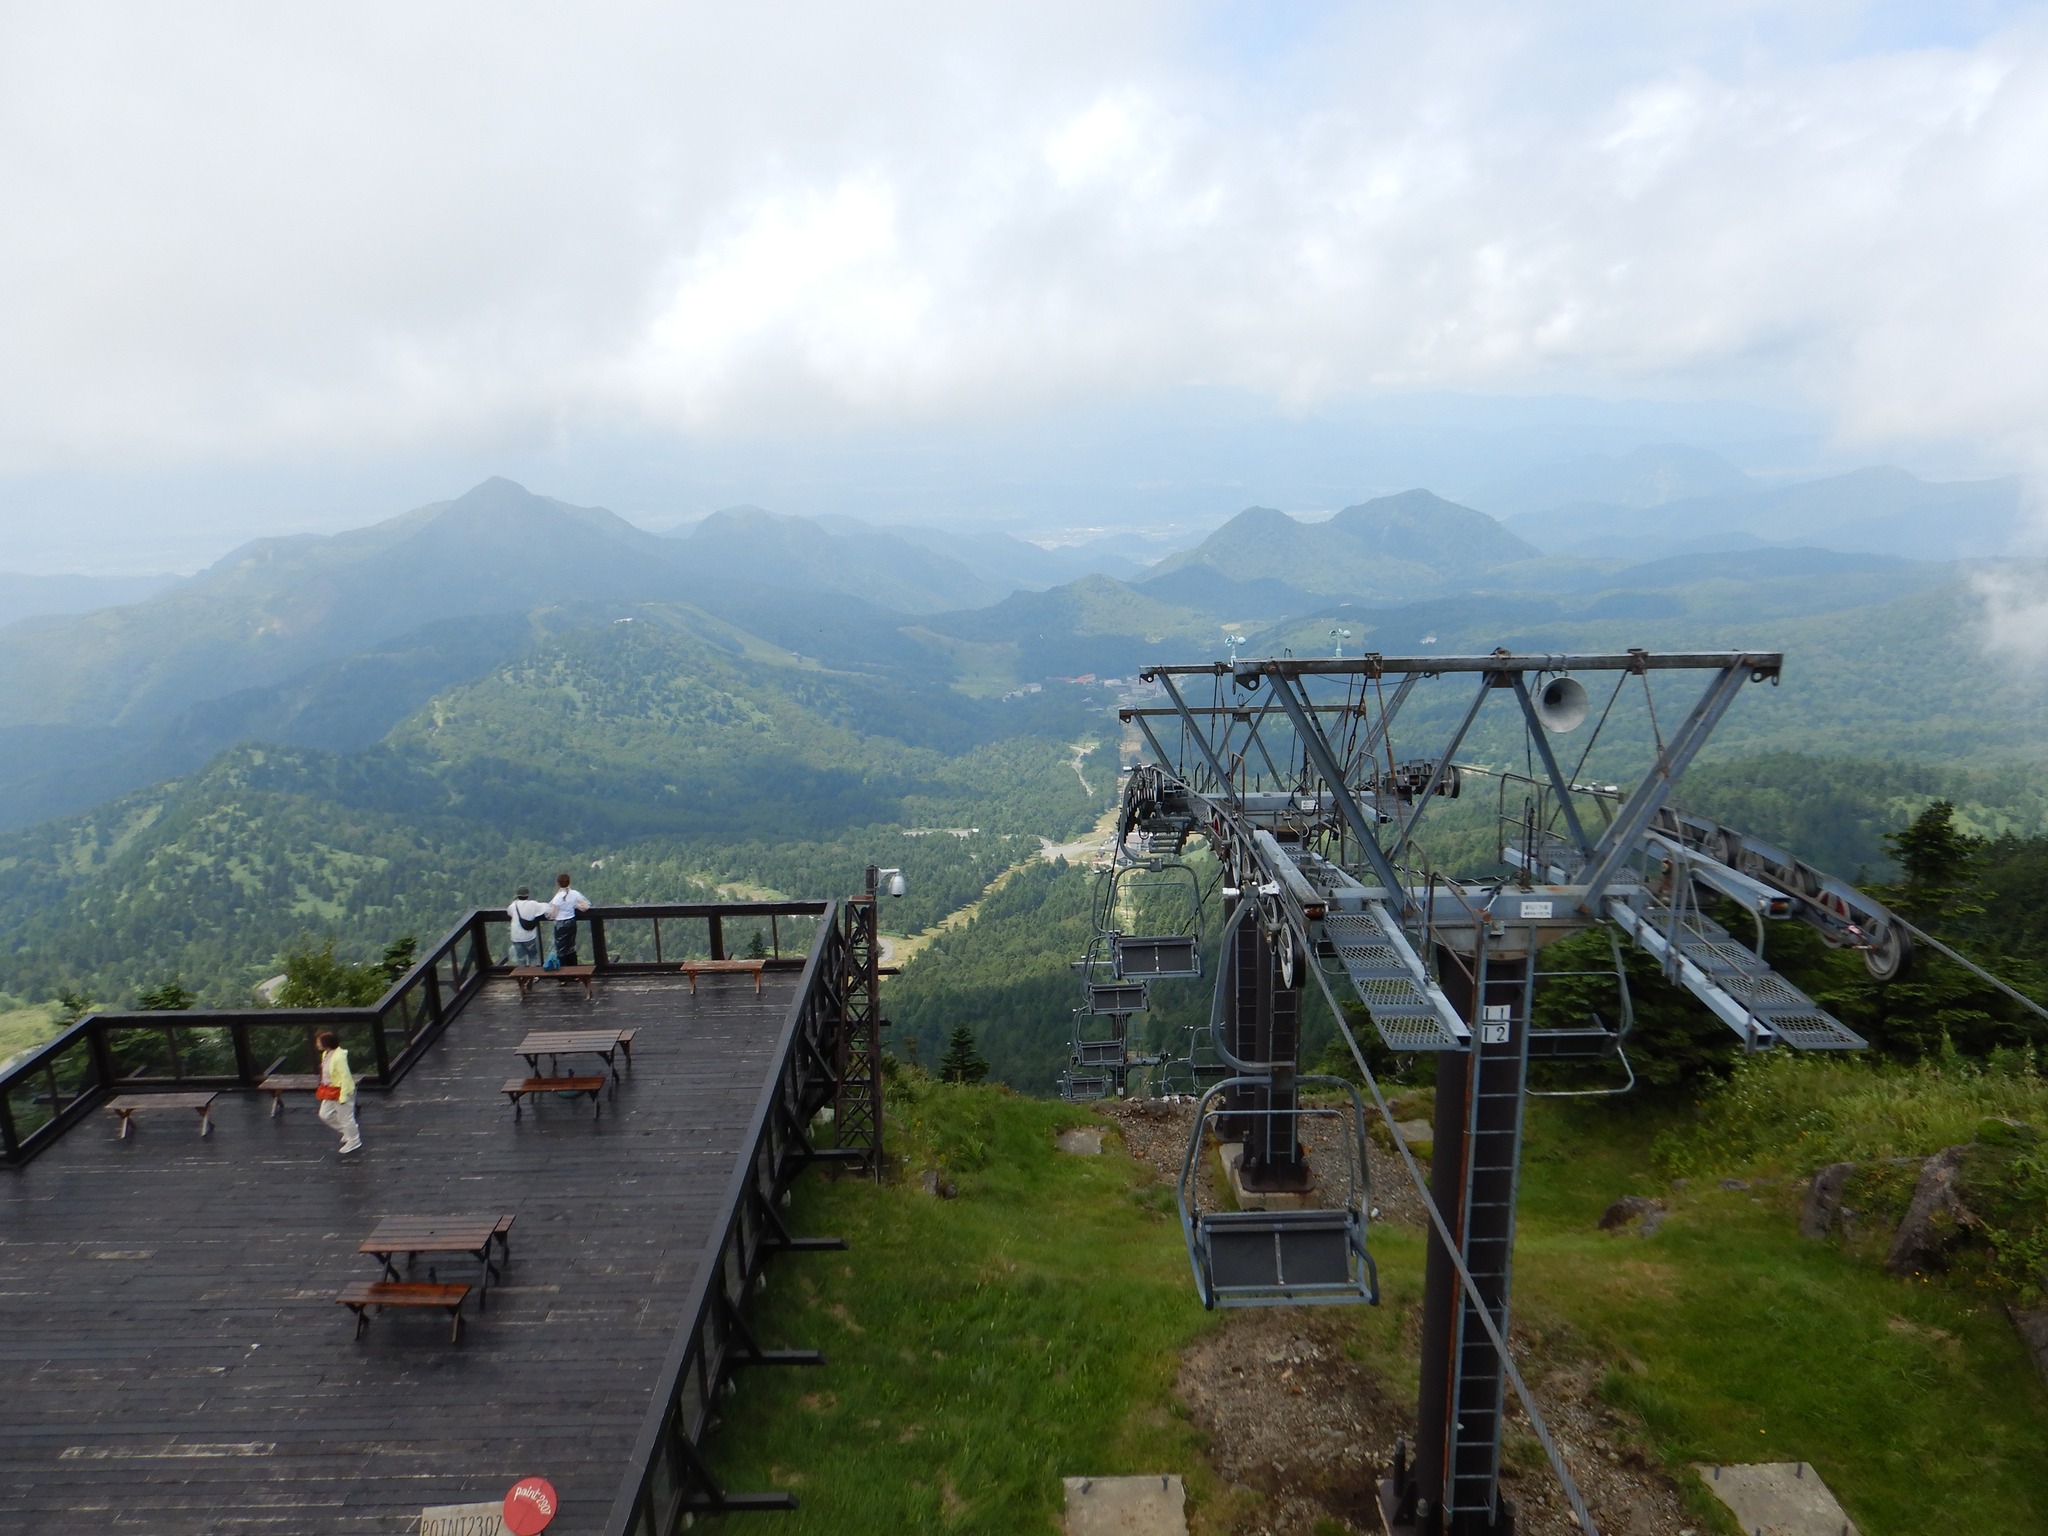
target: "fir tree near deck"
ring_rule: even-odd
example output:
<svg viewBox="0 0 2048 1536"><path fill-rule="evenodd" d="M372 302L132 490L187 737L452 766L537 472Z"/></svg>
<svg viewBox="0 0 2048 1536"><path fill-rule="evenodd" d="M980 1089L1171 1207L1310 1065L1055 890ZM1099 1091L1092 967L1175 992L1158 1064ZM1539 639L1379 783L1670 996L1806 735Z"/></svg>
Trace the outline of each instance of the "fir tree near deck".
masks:
<svg viewBox="0 0 2048 1536"><path fill-rule="evenodd" d="M974 1035L970 1027L962 1023L951 1032L946 1052L941 1059L940 1072L942 1079L949 1082L978 1083L985 1079L989 1071L989 1064L977 1050Z"/></svg>

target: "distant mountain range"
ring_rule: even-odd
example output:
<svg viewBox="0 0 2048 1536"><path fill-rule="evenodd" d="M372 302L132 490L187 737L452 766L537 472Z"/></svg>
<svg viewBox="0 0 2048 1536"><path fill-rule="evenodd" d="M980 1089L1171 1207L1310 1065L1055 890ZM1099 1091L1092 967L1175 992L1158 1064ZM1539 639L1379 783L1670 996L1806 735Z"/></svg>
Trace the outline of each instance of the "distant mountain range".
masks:
<svg viewBox="0 0 2048 1536"><path fill-rule="evenodd" d="M1845 754L1991 767L2048 755L2048 702L2031 678L1982 656L1971 570L1948 562L1786 543L1863 487L1869 524L1952 526L2017 505L1996 482L1941 486L1882 470L1789 488L1736 488L1713 462L1649 455L1562 471L1524 489L1531 499L1590 485L1632 500L1494 515L1415 489L1314 519L1256 506L1129 580L1097 572L1051 580L1070 556L1007 539L732 508L666 535L492 479L459 497L332 538L263 539L159 593L82 615L29 617L8 627L0 691L0 927L11 989L41 998L83 976L126 987L181 967L216 1000L243 997L294 933L345 925L352 938L429 921L560 857L626 860L605 876L612 888L669 893L732 877L834 891L891 837L890 860L949 871L970 901L995 854L907 830L977 826L1031 848L1038 833L1085 828L1112 791L1121 736L1109 711L1148 661L1220 659L1236 633L1250 654L1325 654L1340 629L1348 654L1731 646L1787 652L1783 686L1748 690L1715 739L1716 754ZM1746 508L1761 526L1736 547L1672 553L1652 525L1694 530L1705 505ZM1577 525L1605 527L1588 554L1543 542ZM2048 586L2048 568L2006 561L2020 580ZM1084 777L1074 743L1097 742ZM1484 720L1467 750L1491 751Z"/></svg>
<svg viewBox="0 0 2048 1536"><path fill-rule="evenodd" d="M0 627L28 618L54 614L83 614L104 608L143 601L173 584L178 578L169 574L122 577L105 577L70 574L38 575L0 572Z"/></svg>
<svg viewBox="0 0 2048 1536"><path fill-rule="evenodd" d="M1866 527L1922 528L1924 540L2018 510L2013 482L1936 484L1882 469L1786 488L1690 495L1741 473L1696 451L1660 450L1560 467L1502 492L1525 501L1591 487L1644 504L1587 503L1496 518L1421 489L1375 499L1315 521L1256 506L1129 581L1097 573L1047 583L1071 557L1008 538L730 508L667 535L647 532L606 511L539 497L504 479L346 535L260 540L145 600L80 615L32 617L6 629L10 667L0 671L0 826L28 826L193 770L240 742L350 751L371 746L430 701L561 638L625 618L649 617L752 665L872 679L902 694L988 697L1060 677L1129 675L1151 659L1219 654L1226 633L1315 651L1336 627L1357 629L1357 645L1406 648L1434 631L1498 639L1538 620L1551 639L1614 622L1652 633L1766 643L1784 621L1849 609L1874 612L1933 589L1962 590L1951 565L1785 544L1865 491ZM1770 531L1719 534L1734 546L1674 553L1649 525L1689 532L1708 523L1707 506Z"/></svg>
<svg viewBox="0 0 2048 1536"><path fill-rule="evenodd" d="M1498 568L1537 557L1540 551L1486 514L1446 500L1426 490L1413 490L1343 509L1325 521L1307 522L1270 508L1252 507L1237 515L1193 549L1167 558L1144 574L1140 586L1159 595L1191 596L1216 589L1202 584L1217 575L1233 583L1271 583L1317 595L1345 595L1372 600L1399 600L1478 581ZM1182 573L1202 573L1199 581L1173 580Z"/></svg>
<svg viewBox="0 0 2048 1536"><path fill-rule="evenodd" d="M1594 558L1714 551L1770 544L1815 546L1850 553L1879 553L1936 561L2008 555L2027 545L2031 532L2025 483L2017 476L1974 481L1930 482L1895 467L1870 467L1839 475L1789 484L1762 482L1707 451L1669 445L1643 448L1621 457L1592 457L1529 472L1479 492L1473 500L1502 518L1507 528L1550 554Z"/></svg>

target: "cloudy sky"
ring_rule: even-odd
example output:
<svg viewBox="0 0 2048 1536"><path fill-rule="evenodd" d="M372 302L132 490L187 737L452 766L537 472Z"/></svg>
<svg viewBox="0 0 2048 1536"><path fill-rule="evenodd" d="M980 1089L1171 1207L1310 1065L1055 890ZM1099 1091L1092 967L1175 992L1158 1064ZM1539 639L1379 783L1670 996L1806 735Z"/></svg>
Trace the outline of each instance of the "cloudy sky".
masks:
<svg viewBox="0 0 2048 1536"><path fill-rule="evenodd" d="M656 4L42 5L0 0L0 517L22 567L127 540L145 551L392 513L503 466L563 495L687 503L808 463L813 497L850 463L1001 462L983 481L1133 479L1214 437L1203 412L1270 424L1385 421L1392 402L1588 397L1627 413L1713 401L1695 438L1749 410L1748 438L1806 433L1818 453L1980 469L2048 469L2048 6L1706 3L1234 4Z"/></svg>

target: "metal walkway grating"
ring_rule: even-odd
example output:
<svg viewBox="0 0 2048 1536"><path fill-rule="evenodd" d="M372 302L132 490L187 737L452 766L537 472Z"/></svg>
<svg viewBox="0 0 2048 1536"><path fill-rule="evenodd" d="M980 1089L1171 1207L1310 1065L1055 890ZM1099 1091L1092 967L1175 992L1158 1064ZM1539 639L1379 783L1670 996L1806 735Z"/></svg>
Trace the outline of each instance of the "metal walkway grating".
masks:
<svg viewBox="0 0 2048 1536"><path fill-rule="evenodd" d="M1815 1002L1710 918L1695 911L1686 914L1671 946L1716 989L1786 1045L1803 1050L1849 1050L1866 1048L1866 1041L1821 1009ZM1670 942L1673 914L1669 906L1651 905L1642 913L1639 939L1645 930Z"/></svg>
<svg viewBox="0 0 2048 1536"><path fill-rule="evenodd" d="M1387 1047L1399 1051L1464 1050L1470 1034L1441 991L1427 979L1422 964L1391 914L1376 902L1363 913L1330 913L1324 920L1325 934Z"/></svg>

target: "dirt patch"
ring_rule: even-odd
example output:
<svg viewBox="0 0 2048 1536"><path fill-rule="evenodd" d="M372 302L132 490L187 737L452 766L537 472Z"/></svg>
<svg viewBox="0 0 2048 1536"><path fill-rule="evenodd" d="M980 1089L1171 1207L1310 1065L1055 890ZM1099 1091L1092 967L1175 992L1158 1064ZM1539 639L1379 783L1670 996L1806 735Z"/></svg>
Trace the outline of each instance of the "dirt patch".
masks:
<svg viewBox="0 0 2048 1536"><path fill-rule="evenodd" d="M1297 1309L1241 1311L1186 1352L1175 1389L1209 1440L1209 1460L1228 1485L1259 1496L1241 1500L1232 1536L1312 1536L1321 1521L1364 1532L1380 1529L1372 1501L1378 1481L1388 1474L1397 1437L1414 1435L1414 1404L1391 1395L1374 1372L1346 1348L1352 1332L1343 1313ZM1693 1527L1677 1488L1630 1424L1597 1396L1604 1368L1594 1361L1546 1369L1519 1333L1518 1357L1599 1529L1610 1536L1674 1536ZM1576 1536L1579 1527L1519 1406L1510 1411L1504 1448L1503 1489L1517 1504L1524 1536Z"/></svg>
<svg viewBox="0 0 2048 1536"><path fill-rule="evenodd" d="M1521 1367L1563 1457L1603 1536L1669 1536L1693 1530L1699 1522L1688 1516L1679 1490L1643 1439L1639 1426L1600 1400L1599 1387L1607 1368L1597 1360L1550 1368L1531 1358L1524 1335L1518 1329L1511 1337ZM1510 1389L1510 1406L1503 1451L1503 1488L1522 1512L1518 1530L1530 1536L1576 1536L1579 1530L1566 1497Z"/></svg>
<svg viewBox="0 0 2048 1536"><path fill-rule="evenodd" d="M1356 1530L1377 1529L1373 1493L1398 1436L1412 1433L1412 1407L1393 1402L1370 1371L1347 1355L1343 1320L1324 1310L1260 1309L1238 1312L1222 1327L1203 1337L1184 1355L1176 1389L1195 1423L1209 1436L1210 1460L1225 1482L1263 1494L1233 1528L1243 1536L1255 1532L1286 1536L1313 1531L1318 1521L1339 1520Z"/></svg>
<svg viewBox="0 0 2048 1536"><path fill-rule="evenodd" d="M1132 1100L1098 1106L1117 1127L1128 1152L1168 1181L1178 1181L1193 1120L1193 1103L1186 1100ZM1373 1204L1379 1213L1377 1219L1421 1226L1425 1220L1421 1200L1403 1164L1368 1138L1367 1157ZM1302 1138L1312 1167L1335 1170L1342 1167L1341 1122L1329 1119L1306 1119ZM1204 1157L1204 1201L1214 1202L1212 1157ZM1369 1118L1378 1112L1368 1108Z"/></svg>

